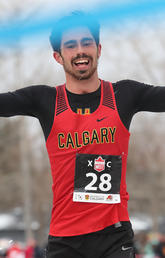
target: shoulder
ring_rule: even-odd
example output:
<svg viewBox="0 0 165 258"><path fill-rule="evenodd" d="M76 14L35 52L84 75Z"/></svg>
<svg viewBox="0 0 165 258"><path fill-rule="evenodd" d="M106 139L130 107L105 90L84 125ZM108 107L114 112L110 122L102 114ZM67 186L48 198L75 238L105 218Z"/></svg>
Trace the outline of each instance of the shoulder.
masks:
<svg viewBox="0 0 165 258"><path fill-rule="evenodd" d="M18 96L21 96L26 98L30 98L32 100L42 99L46 98L50 96L55 97L56 95L56 87L53 87L45 85L31 85L33 86L28 86L17 90L14 92L12 92Z"/></svg>
<svg viewBox="0 0 165 258"><path fill-rule="evenodd" d="M138 81L126 79L127 80L116 81L118 82L112 83L114 90L115 91L121 92L127 94L125 93L138 96L155 87L152 85L146 84Z"/></svg>
<svg viewBox="0 0 165 258"><path fill-rule="evenodd" d="M43 92L47 93L52 92L50 93L54 92L55 94L56 90L56 87L54 87L46 85L30 85L32 86L28 86L23 88L17 91L33 92L32 93L36 92L37 93L41 93L39 92L43 93Z"/></svg>
<svg viewBox="0 0 165 258"><path fill-rule="evenodd" d="M151 86L151 85L140 82L135 80L125 79L126 80L121 80L114 83L112 83L114 87L124 88L122 87L124 87L132 89L137 88L137 89L140 88L138 89L142 88L146 88L147 86Z"/></svg>

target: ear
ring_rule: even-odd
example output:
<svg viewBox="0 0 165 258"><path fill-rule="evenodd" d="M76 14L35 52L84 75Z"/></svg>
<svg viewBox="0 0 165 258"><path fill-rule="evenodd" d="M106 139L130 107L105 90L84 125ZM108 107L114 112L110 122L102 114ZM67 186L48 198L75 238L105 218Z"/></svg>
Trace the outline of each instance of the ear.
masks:
<svg viewBox="0 0 165 258"><path fill-rule="evenodd" d="M58 63L62 65L63 65L63 60L60 54L60 53L55 51L53 54L53 56Z"/></svg>
<svg viewBox="0 0 165 258"><path fill-rule="evenodd" d="M100 43L98 46L98 59L101 55L101 49L102 47Z"/></svg>

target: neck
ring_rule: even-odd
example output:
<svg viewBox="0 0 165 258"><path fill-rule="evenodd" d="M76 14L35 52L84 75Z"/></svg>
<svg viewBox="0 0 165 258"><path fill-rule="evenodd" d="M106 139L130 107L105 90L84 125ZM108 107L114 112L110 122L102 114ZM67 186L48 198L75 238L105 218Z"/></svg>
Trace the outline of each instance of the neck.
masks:
<svg viewBox="0 0 165 258"><path fill-rule="evenodd" d="M66 75L66 86L67 90L73 93L78 94L84 94L96 91L99 87L100 85L100 81L97 74L96 74L90 78L86 80L78 80L74 78L69 78L71 77Z"/></svg>

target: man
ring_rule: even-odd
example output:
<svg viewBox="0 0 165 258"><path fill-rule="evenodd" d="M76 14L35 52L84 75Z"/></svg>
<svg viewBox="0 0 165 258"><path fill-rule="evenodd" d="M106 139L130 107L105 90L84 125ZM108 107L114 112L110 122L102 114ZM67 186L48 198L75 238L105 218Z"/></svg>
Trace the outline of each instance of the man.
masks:
<svg viewBox="0 0 165 258"><path fill-rule="evenodd" d="M42 85L24 88L11 93L0 94L0 116L26 115L38 117L45 136L47 149L51 165L53 184L53 204L47 252L47 258L129 258L134 257L133 242L133 233L127 209L128 194L126 190L126 165L128 150L129 134L129 128L133 115L140 111L151 111L160 112L165 111L165 87L155 87L129 80L120 81L116 83L105 82L98 77L97 68L98 60L101 54L101 46L99 40L99 26L96 22L88 20L86 15L78 12L59 21L52 32L50 39L54 52L54 59L63 66L66 77L66 84L56 87L51 87Z"/></svg>

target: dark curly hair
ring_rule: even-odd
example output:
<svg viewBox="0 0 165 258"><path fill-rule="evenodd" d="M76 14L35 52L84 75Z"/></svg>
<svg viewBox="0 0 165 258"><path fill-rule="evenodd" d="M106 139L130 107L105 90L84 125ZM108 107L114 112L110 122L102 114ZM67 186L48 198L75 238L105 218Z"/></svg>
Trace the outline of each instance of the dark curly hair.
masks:
<svg viewBox="0 0 165 258"><path fill-rule="evenodd" d="M98 46L100 39L100 25L98 21L91 15L83 12L81 11L75 11L70 14L70 15L63 17L56 22L53 27L50 37L50 42L53 49L55 51L60 53L61 44L61 40L63 33L69 29L75 28L78 27L87 27L91 33L95 40L97 46Z"/></svg>

